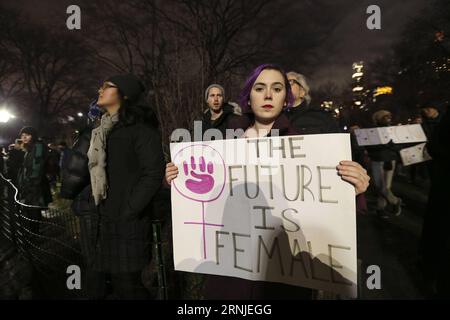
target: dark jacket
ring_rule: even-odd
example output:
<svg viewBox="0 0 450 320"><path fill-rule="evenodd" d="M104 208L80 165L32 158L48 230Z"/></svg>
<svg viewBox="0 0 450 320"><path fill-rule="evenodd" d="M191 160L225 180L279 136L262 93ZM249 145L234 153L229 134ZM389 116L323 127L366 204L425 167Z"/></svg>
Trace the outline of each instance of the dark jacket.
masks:
<svg viewBox="0 0 450 320"><path fill-rule="evenodd" d="M92 127L88 127L81 132L71 149L66 149L65 160L62 167L61 177L62 181L61 190L61 197L74 200L90 183L90 177L88 169L88 161L87 154L90 143Z"/></svg>
<svg viewBox="0 0 450 320"><path fill-rule="evenodd" d="M67 155L63 171L63 178L62 195L68 198L75 198L72 207L78 214L89 216L91 229L86 232L87 242L92 244L89 260L92 261L92 267L98 271L113 273L124 273L141 271L150 260L150 236L151 220L153 216L152 200L159 191L164 174L164 161L161 142L161 137L157 129L143 122L139 122L126 126L120 123L113 127L107 138L107 165L106 169L108 185L107 198L96 207L93 198L90 186L90 177L87 165L88 160L86 155L89 148L91 129L82 134L72 149Z"/></svg>
<svg viewBox="0 0 450 320"><path fill-rule="evenodd" d="M296 128L299 134L312 134L335 133L339 133L340 131L338 126L336 122L328 112L315 106L309 105L304 100L300 105L292 108L286 109L285 113L293 127Z"/></svg>
<svg viewBox="0 0 450 320"><path fill-rule="evenodd" d="M438 284L439 298L449 299L449 283L447 280L447 272L450 266L450 238L448 230L450 223L450 206L449 202L450 194L450 188L447 186L450 179L450 171L449 167L450 159L450 113L447 111L443 116L441 121L434 131L429 148L430 153L433 158L431 162L431 184L426 213L424 219L422 238L423 259L426 273L430 279L436 279Z"/></svg>
<svg viewBox="0 0 450 320"><path fill-rule="evenodd" d="M241 115L240 109L239 107L235 107L227 103L225 103L223 107L223 112L216 120L211 120L211 113L208 108L203 114L202 123L202 135L209 129L218 129L222 134L225 139L226 135L226 130L229 126L230 121Z"/></svg>
<svg viewBox="0 0 450 320"><path fill-rule="evenodd" d="M19 199L28 205L32 205L46 207L52 200L49 183L45 171L48 152L46 146L41 142L37 142L30 146L28 151L25 153L22 167L20 168L17 180L19 192Z"/></svg>
<svg viewBox="0 0 450 320"><path fill-rule="evenodd" d="M209 300L222 299L237 299L241 300L256 299L310 299L312 295L311 289L279 283L268 282L264 281L254 281L238 278L213 275L208 275L205 284L204 297ZM272 129L278 129L280 136L296 135L299 134L296 128L292 127L286 115L281 114L274 123ZM244 131L254 123L253 117L246 114L231 121L229 125L231 129L243 129Z"/></svg>
<svg viewBox="0 0 450 320"><path fill-rule="evenodd" d="M421 125L428 140L430 140L437 128L438 128L439 124L443 117L442 114L442 112L440 112L438 116L435 118L434 119L424 118L422 123Z"/></svg>
<svg viewBox="0 0 450 320"><path fill-rule="evenodd" d="M25 153L21 150L14 149L10 150L9 150L7 159L6 160L6 174L9 179L11 179L13 184L17 186L17 180L19 171L23 163Z"/></svg>
<svg viewBox="0 0 450 320"><path fill-rule="evenodd" d="M389 143L382 145L376 145L366 146L366 150L371 161L384 162L396 161L400 160L399 152L401 148L405 147L405 144L400 145L394 144L391 140Z"/></svg>
<svg viewBox="0 0 450 320"><path fill-rule="evenodd" d="M97 214L94 200L92 194L90 183L90 176L88 168L88 159L87 154L90 143L92 127L88 126L79 135L71 149L66 148L65 160L63 163L61 174L61 189L60 194L62 198L74 200L71 207L74 214L90 219ZM92 238L90 235L90 231L88 237Z"/></svg>
<svg viewBox="0 0 450 320"><path fill-rule="evenodd" d="M449 131L450 123L450 107L448 110L440 113L439 121L438 122L430 133L428 145L428 150L431 156L437 160L442 162L441 165L447 161L450 157L450 147L449 149L450 139Z"/></svg>
<svg viewBox="0 0 450 320"><path fill-rule="evenodd" d="M359 146L357 140L356 136L354 132L350 133L350 138L352 153L352 160L361 164L364 168L366 164L365 157L365 150L366 150L363 146Z"/></svg>
<svg viewBox="0 0 450 320"><path fill-rule="evenodd" d="M145 265L149 262L150 256L151 201L160 189L163 181L165 164L162 150L161 137L157 129L142 123L127 126L116 125L107 137L107 167L108 193L107 197L99 206L99 230L97 246L98 263L95 267L99 270L113 273L141 271Z"/></svg>

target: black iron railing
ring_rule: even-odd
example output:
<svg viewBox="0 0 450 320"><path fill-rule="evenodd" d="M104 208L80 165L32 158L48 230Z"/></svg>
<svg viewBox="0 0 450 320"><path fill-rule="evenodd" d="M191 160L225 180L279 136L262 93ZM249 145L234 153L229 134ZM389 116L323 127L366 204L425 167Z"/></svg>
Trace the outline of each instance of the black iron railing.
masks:
<svg viewBox="0 0 450 320"><path fill-rule="evenodd" d="M86 299L86 294L81 290L72 290L67 287L67 280L70 275L67 271L69 266L76 265L82 270L85 265L81 249L79 218L71 212L69 206L63 206L53 203L46 207L31 206L21 202L18 198L18 190L10 180L0 174L0 261L0 265L8 265L11 272L0 277L0 283L5 288L9 286L20 290L20 286L32 288L33 294L25 298L74 299ZM163 254L167 246L166 240L162 241L161 230L162 221L152 221L152 241L151 245L153 260L146 273L156 280L149 289L154 292L156 299L168 299L168 289L166 273L166 263L167 257ZM20 259L22 266L13 266L13 263L7 263L8 259ZM16 298L21 294L12 292L16 289L10 289L8 293L9 297ZM13 279L16 275L20 280ZM5 251L9 254L1 254ZM0 290L0 299L2 295Z"/></svg>
<svg viewBox="0 0 450 320"><path fill-rule="evenodd" d="M73 265L83 266L83 260L79 246L79 230L77 217L67 211L61 210L55 207L43 207L28 205L18 200L18 190L11 181L4 176L0 174L0 232L4 243L3 248L8 248L9 251L14 250L16 255L21 255L22 263L27 265L27 270L32 269L32 277L24 280L24 285L29 285L33 287L33 298L79 298L81 293L68 290L66 284L68 266ZM9 279L12 283L16 279Z"/></svg>

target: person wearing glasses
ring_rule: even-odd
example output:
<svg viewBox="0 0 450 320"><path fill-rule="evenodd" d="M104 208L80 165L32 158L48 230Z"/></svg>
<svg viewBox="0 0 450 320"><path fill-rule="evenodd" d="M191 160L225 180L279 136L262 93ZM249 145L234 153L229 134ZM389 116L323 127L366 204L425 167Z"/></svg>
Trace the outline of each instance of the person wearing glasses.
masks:
<svg viewBox="0 0 450 320"><path fill-rule="evenodd" d="M294 102L291 108L286 109L285 113L290 121L291 125L298 130L300 134L338 133L339 129L337 124L329 113L311 104L310 88L305 77L301 74L290 70L287 75L291 90L294 97Z"/></svg>
<svg viewBox="0 0 450 320"><path fill-rule="evenodd" d="M66 169L71 169L72 177L66 174L65 190L66 196L74 196L73 189L79 190L80 185L75 178L80 172L85 185L80 199L76 199L74 209L80 215L88 215L90 219L85 229L84 251L86 252L89 272L85 281L89 298L101 299L107 297L106 284L109 278L112 289L112 298L121 299L145 299L152 298L142 282L141 272L150 261L150 233L152 213L152 200L160 189L164 175L164 160L160 135L156 115L144 100L145 89L137 77L131 74L113 76L106 80L98 91L97 105L103 110L99 125L91 131L90 140L84 139L86 154L78 153L79 163L84 168L77 168L77 161L67 160Z"/></svg>

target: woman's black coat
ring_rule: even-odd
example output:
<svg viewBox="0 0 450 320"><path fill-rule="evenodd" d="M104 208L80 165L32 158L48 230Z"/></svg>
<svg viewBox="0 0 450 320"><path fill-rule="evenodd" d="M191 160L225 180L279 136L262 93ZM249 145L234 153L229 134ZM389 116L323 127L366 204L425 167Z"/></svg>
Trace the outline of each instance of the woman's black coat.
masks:
<svg viewBox="0 0 450 320"><path fill-rule="evenodd" d="M78 180L66 173L66 189L63 182L64 195L73 196L74 192L70 192L68 185L76 189L80 193L75 201L73 207L77 213L90 215L92 222L92 229L89 233L89 242L94 247L89 258L93 263L92 267L98 271L112 273L124 273L140 271L150 260L150 233L152 212L151 203L161 186L164 173L164 160L161 142L161 137L157 129L143 122L139 122L131 125L125 126L120 123L116 125L108 135L106 148L107 158L107 165L106 169L108 185L107 198L101 202L97 208L93 204L93 200L89 185L80 191L81 179ZM79 170L78 175L86 177L87 159L84 154L84 165L80 154L75 154L75 160L73 154L66 160L65 169L71 168L73 173L77 172L70 161L74 161L85 168Z"/></svg>
<svg viewBox="0 0 450 320"><path fill-rule="evenodd" d="M140 271L150 259L151 202L161 187L165 168L160 134L156 128L152 128L142 123L129 126L120 126L113 128L107 139L107 165L108 193L107 198L99 205L99 231L97 245L98 264L97 269L103 271L108 271L112 273Z"/></svg>

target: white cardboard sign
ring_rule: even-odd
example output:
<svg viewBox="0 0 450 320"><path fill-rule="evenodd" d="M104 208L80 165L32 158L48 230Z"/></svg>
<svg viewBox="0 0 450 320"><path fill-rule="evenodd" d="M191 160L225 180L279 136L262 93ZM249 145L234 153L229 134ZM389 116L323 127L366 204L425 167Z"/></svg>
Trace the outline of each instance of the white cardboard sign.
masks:
<svg viewBox="0 0 450 320"><path fill-rule="evenodd" d="M398 126L384 127L361 129L356 129L355 133L357 140L359 146L376 145L386 144L390 141L397 144L404 143L426 142L427 139L421 125L419 124L415 124L411 125L404 125Z"/></svg>
<svg viewBox="0 0 450 320"><path fill-rule="evenodd" d="M324 134L318 135L223 140L171 144L171 160L178 166L179 175L172 183L172 210L174 261L176 270L283 283L330 291L351 297L356 297L357 271L355 197L354 187L339 177L336 168L340 161L351 159L350 139L348 134Z"/></svg>
<svg viewBox="0 0 450 320"><path fill-rule="evenodd" d="M403 165L406 166L431 160L431 156L428 153L425 147L426 143L422 143L411 147L400 150L400 154L402 161Z"/></svg>

